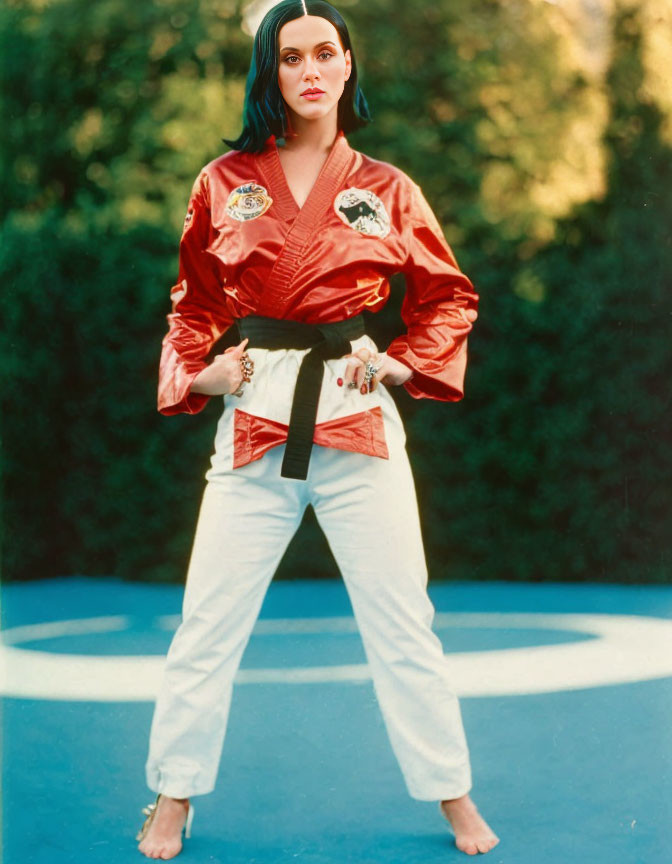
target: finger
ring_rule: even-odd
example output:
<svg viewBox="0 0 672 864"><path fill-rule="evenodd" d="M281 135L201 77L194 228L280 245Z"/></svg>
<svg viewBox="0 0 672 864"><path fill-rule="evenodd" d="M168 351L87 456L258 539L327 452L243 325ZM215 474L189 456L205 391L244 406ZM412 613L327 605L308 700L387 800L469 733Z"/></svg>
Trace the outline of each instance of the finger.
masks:
<svg viewBox="0 0 672 864"><path fill-rule="evenodd" d="M348 387L351 383L353 379L354 375L355 368L355 364L351 362L347 364L344 374L343 378L344 382L344 386Z"/></svg>
<svg viewBox="0 0 672 864"><path fill-rule="evenodd" d="M383 369L384 362L380 354L372 353L369 362L378 370L367 382L366 375L366 363L365 365L360 391L363 394L371 393L375 390L385 373Z"/></svg>
<svg viewBox="0 0 672 864"><path fill-rule="evenodd" d="M237 345L232 348L232 352L238 357L240 357L244 351L249 341L249 337L246 337Z"/></svg>
<svg viewBox="0 0 672 864"><path fill-rule="evenodd" d="M356 358L365 362L371 358L371 352L366 348L361 348L356 351L348 354L342 355L345 358Z"/></svg>
<svg viewBox="0 0 672 864"><path fill-rule="evenodd" d="M371 361L377 369L378 371L373 377L370 383L370 392L375 390L386 374L385 365L385 359L381 354L376 354L374 358Z"/></svg>
<svg viewBox="0 0 672 864"><path fill-rule="evenodd" d="M344 383L346 387L351 386L358 386L362 383L357 381L357 375L358 371L363 369L363 362L353 356L353 361L346 366L344 377Z"/></svg>
<svg viewBox="0 0 672 864"><path fill-rule="evenodd" d="M364 383L365 373L365 364L366 363L362 362L355 371L355 377L354 379L356 383L358 388L362 389L361 388Z"/></svg>
<svg viewBox="0 0 672 864"><path fill-rule="evenodd" d="M229 348L222 353L215 355L212 362L215 363L223 363L221 362L237 364L240 362L240 355L234 354L235 348Z"/></svg>

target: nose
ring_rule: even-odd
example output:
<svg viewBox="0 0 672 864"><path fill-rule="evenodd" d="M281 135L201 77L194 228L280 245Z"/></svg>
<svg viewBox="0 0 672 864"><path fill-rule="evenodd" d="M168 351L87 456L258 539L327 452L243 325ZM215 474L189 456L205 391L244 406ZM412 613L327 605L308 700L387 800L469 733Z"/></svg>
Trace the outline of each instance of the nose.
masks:
<svg viewBox="0 0 672 864"><path fill-rule="evenodd" d="M304 67L303 79L306 81L313 81L320 78L320 73L315 60L307 56Z"/></svg>

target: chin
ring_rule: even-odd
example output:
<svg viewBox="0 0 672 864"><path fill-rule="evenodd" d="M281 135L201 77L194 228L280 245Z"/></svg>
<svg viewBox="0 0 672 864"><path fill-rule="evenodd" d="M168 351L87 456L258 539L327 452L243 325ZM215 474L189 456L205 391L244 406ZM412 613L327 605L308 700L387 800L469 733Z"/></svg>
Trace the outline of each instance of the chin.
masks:
<svg viewBox="0 0 672 864"><path fill-rule="evenodd" d="M297 112L299 116L306 120L317 120L327 115L328 112L322 111L317 111L313 112Z"/></svg>
<svg viewBox="0 0 672 864"><path fill-rule="evenodd" d="M327 115L334 107L334 105L326 106L322 104L317 104L304 104L294 109L297 115L306 120L319 119Z"/></svg>

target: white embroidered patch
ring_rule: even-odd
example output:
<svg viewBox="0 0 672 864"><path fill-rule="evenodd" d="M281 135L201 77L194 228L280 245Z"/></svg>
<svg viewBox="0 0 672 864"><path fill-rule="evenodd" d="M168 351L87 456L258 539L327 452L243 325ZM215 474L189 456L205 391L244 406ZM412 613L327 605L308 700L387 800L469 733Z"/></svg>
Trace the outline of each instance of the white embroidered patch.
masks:
<svg viewBox="0 0 672 864"><path fill-rule="evenodd" d="M382 238L386 237L390 231L390 221L383 202L371 191L352 187L339 193L334 202L334 209L341 220L354 229L366 235Z"/></svg>
<svg viewBox="0 0 672 864"><path fill-rule="evenodd" d="M230 217L239 221L246 221L257 218L265 213L270 207L273 202L264 187L252 181L235 188L230 194L227 201L226 212Z"/></svg>

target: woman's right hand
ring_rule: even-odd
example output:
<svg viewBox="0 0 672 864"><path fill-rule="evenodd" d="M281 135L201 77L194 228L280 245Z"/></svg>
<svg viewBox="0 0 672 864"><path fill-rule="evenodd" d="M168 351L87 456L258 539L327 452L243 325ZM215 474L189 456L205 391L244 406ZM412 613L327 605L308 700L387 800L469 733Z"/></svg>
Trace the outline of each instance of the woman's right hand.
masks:
<svg viewBox="0 0 672 864"><path fill-rule="evenodd" d="M223 353L216 356L211 363L196 376L192 383L190 391L211 396L227 395L235 392L243 381L243 372L240 361L249 340L246 338L236 346L228 347Z"/></svg>

